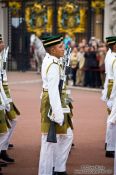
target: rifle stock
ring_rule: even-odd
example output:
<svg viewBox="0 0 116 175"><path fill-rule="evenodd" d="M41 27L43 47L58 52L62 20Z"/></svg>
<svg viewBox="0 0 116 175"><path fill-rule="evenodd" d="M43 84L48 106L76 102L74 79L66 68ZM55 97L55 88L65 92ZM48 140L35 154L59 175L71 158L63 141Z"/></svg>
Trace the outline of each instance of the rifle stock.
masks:
<svg viewBox="0 0 116 175"><path fill-rule="evenodd" d="M56 125L55 127L56 123L54 121L50 121L50 125L47 137L47 142L57 143L56 130ZM62 91L63 81L64 80L60 80L59 85L59 92L61 92ZM49 112L52 113L52 110L51 107Z"/></svg>
<svg viewBox="0 0 116 175"><path fill-rule="evenodd" d="M55 128L56 123L53 121L51 121L50 124L50 126L47 137L47 142L57 143L56 130L56 126Z"/></svg>

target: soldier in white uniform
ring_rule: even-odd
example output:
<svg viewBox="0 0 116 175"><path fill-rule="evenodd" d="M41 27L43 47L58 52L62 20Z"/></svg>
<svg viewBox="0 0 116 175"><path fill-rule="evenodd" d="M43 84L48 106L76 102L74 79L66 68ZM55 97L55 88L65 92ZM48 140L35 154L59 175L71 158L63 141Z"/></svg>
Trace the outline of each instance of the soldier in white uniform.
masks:
<svg viewBox="0 0 116 175"><path fill-rule="evenodd" d="M101 99L105 102L107 101L107 92L108 88L107 90L108 86L108 69L109 63L111 60L111 56L110 58L111 54L111 49L109 48L106 54L105 61L105 76L104 89L102 91L102 95Z"/></svg>
<svg viewBox="0 0 116 175"><path fill-rule="evenodd" d="M108 43L109 43L111 48L113 60L112 65L112 70L110 71L113 76L113 85L110 96L107 102L107 104L109 108L111 111L107 122L110 127L109 126L110 132L109 138L107 143L107 147L110 147L114 152L115 150L115 154L114 158L115 156L114 165L114 175L116 175L116 37L112 37L112 39L110 39Z"/></svg>
<svg viewBox="0 0 116 175"><path fill-rule="evenodd" d="M1 73L0 74L0 154L2 149L2 148L4 144L4 143L8 137L9 133L9 129L10 125L7 119L6 120L6 116L5 112L6 110L9 111L10 111L10 104L5 94L2 84L2 80ZM3 47L2 46L2 37L0 34L0 51ZM0 169L2 166L6 166L7 164L1 161L0 162ZM0 175L2 175L1 168L0 170ZM1 54L0 57L0 62L2 58L1 59ZM1 68L1 63L0 65L0 70Z"/></svg>
<svg viewBox="0 0 116 175"><path fill-rule="evenodd" d="M10 105L10 111L5 111L6 115L5 113L7 119L10 123L9 133L7 139L5 140L3 145L2 146L1 155L0 153L0 158L4 160L5 162L10 163L14 163L15 161L15 160L9 157L7 153L7 152L9 145L10 140L16 125L16 121L17 121L16 115L19 115L20 114L18 110L15 106L10 95L10 91L8 85L6 70L5 65L6 67L6 63L3 57L4 57L4 43L2 39L2 38L1 36L1 40L0 47L1 45L0 54L0 58L1 56L0 63L1 67L0 70L2 85L5 95L6 96L8 101Z"/></svg>
<svg viewBox="0 0 116 175"><path fill-rule="evenodd" d="M110 71L109 70L112 64L112 59L115 59L112 57L112 53L110 48L109 47L105 58L105 73L106 77L105 75L104 89L102 91L102 97L101 98L106 104L107 106L108 96L109 96L111 92L111 88L113 85L113 83L112 82L108 82L109 80L109 73ZM105 150L107 146L107 140L109 136L109 128L108 130L109 127L107 123L106 133L105 144ZM106 41L109 41L107 40L113 37L108 37L107 36ZM108 115L110 114L110 111L107 107ZM108 46L108 43L107 44Z"/></svg>
<svg viewBox="0 0 116 175"><path fill-rule="evenodd" d="M113 114L114 109L112 112L112 108L114 104L114 100L116 96L116 87L115 70L116 55L115 51L116 39L116 37L109 37L107 40L108 45L111 50L111 54L109 56L109 62L107 58L107 67L106 65L107 70L106 83L107 87L106 85L107 92L106 95L107 93L106 101L108 109L109 115L107 121L107 137L106 135L107 140L106 157L112 157L112 158L114 157L115 145L115 137L116 129L112 124L111 120L109 120Z"/></svg>
<svg viewBox="0 0 116 175"><path fill-rule="evenodd" d="M56 36L47 37L49 38L44 41L44 46L47 52L42 64L42 71L43 91L41 103L41 129L42 133L41 146L40 156L39 167L38 175L67 175L66 168L66 163L68 158L69 152L71 148L73 137L72 129L72 125L70 117L71 117L71 113L70 112L66 114L63 113L63 108L61 107L66 107L65 102L65 92L63 95L63 90L60 97L59 89L60 75L61 77L60 57L64 57L64 45L62 41L64 39L59 35ZM57 143L53 143L47 142L47 136L49 129L51 120L48 117L48 113L51 105L52 111L52 117L51 119L56 123Z"/></svg>

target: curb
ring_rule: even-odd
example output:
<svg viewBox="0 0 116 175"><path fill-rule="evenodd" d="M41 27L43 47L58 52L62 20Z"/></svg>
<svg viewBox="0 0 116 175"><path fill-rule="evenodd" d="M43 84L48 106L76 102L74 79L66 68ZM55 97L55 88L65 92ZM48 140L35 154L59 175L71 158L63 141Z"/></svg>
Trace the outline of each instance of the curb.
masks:
<svg viewBox="0 0 116 175"><path fill-rule="evenodd" d="M79 90L86 91L99 92L103 91L101 90L103 89L93 88L82 87L76 86L78 87L72 86L66 86L70 89Z"/></svg>
<svg viewBox="0 0 116 175"><path fill-rule="evenodd" d="M77 87L69 85L67 86L69 89L78 90L86 91L95 92L101 92L102 90L103 89L93 88L82 87L76 86ZM41 83L42 81L40 78L39 80L37 79L33 80L30 80L18 81L9 82L10 85L25 84L30 84L37 83Z"/></svg>

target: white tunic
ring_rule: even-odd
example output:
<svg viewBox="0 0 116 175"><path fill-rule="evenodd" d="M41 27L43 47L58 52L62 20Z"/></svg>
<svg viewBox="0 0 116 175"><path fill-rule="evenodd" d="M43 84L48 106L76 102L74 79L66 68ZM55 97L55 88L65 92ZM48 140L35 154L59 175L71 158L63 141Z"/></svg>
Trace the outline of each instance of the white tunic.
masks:
<svg viewBox="0 0 116 175"><path fill-rule="evenodd" d="M108 102L109 100L112 105L112 110L110 116L109 114L108 122L115 123L116 125L116 53L112 53L112 55L115 59L114 63L113 64L112 70L114 83L113 86L112 91L110 96L110 100L109 98Z"/></svg>
<svg viewBox="0 0 116 175"><path fill-rule="evenodd" d="M7 107L9 112L10 109L10 107L9 104L10 106L9 102L8 98L7 98L2 85L2 78L1 73L3 65L2 57L2 53L0 53L0 88L1 92L0 93L2 102L5 106L6 107L3 107L7 109ZM5 74L5 78L6 80L6 76Z"/></svg>
<svg viewBox="0 0 116 175"><path fill-rule="evenodd" d="M105 73L106 75L104 85L104 89L102 91L102 95L101 99L104 101L107 101L107 92L108 88L107 90L108 86L108 79L110 78L109 74L109 70L112 63L112 56L111 49L109 49L106 55L105 60Z"/></svg>
<svg viewBox="0 0 116 175"><path fill-rule="evenodd" d="M61 104L60 96L59 91L60 72L59 66L60 60L57 58L48 54L47 52L46 55L43 61L42 66L42 72L41 72L43 84L43 89L47 89L48 91L49 96L50 104L52 108L52 112L54 116L54 121L61 125L62 125L64 120L64 116ZM58 64L50 64L54 62Z"/></svg>

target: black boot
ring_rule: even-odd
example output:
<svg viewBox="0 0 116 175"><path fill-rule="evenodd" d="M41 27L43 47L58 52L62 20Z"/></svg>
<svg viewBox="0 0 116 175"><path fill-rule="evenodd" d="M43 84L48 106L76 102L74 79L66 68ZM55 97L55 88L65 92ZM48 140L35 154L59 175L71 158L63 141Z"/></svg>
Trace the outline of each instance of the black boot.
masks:
<svg viewBox="0 0 116 175"><path fill-rule="evenodd" d="M114 158L115 152L113 151L106 151L106 152L105 156L109 158Z"/></svg>
<svg viewBox="0 0 116 175"><path fill-rule="evenodd" d="M6 151L7 150L2 150L0 156L1 159L8 163L15 163L15 160L9 157L9 156Z"/></svg>
<svg viewBox="0 0 116 175"><path fill-rule="evenodd" d="M1 167L0 168L0 175L3 175Z"/></svg>
<svg viewBox="0 0 116 175"><path fill-rule="evenodd" d="M54 175L68 175L67 172L54 172Z"/></svg>
<svg viewBox="0 0 116 175"><path fill-rule="evenodd" d="M107 146L107 143L106 142L104 147L106 151Z"/></svg>
<svg viewBox="0 0 116 175"><path fill-rule="evenodd" d="M14 145L13 144L9 144L8 147L10 149L14 147Z"/></svg>
<svg viewBox="0 0 116 175"><path fill-rule="evenodd" d="M54 168L56 167L53 167L52 175L54 175Z"/></svg>
<svg viewBox="0 0 116 175"><path fill-rule="evenodd" d="M75 144L73 142L72 145L73 149L75 146Z"/></svg>
<svg viewBox="0 0 116 175"><path fill-rule="evenodd" d="M0 167L0 175L3 175L1 165Z"/></svg>
<svg viewBox="0 0 116 175"><path fill-rule="evenodd" d="M0 167L7 167L7 163L3 161L0 161Z"/></svg>

